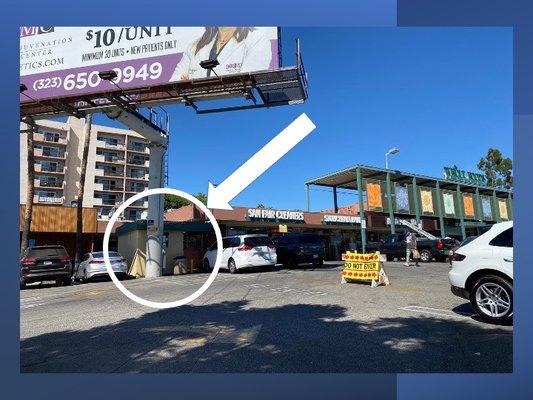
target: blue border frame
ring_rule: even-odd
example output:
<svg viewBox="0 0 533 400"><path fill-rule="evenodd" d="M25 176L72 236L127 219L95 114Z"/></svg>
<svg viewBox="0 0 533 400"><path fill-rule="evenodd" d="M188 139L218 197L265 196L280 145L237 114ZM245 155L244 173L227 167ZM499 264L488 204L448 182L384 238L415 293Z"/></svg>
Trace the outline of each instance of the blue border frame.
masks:
<svg viewBox="0 0 533 400"><path fill-rule="evenodd" d="M133 7L133 1L117 0L113 2L97 0L73 7L72 1L57 0L52 3L32 0L21 2L6 0L2 6L2 48L5 56L0 68L2 78L2 105L0 113L4 122L4 150L1 159L3 187L19 188L18 158L18 138L18 104L12 100L17 98L18 68L15 56L18 51L18 25L168 24L173 25L218 24L223 21L232 24L322 26L390 26L396 24L396 15L400 26L464 25L469 26L515 26L515 114L514 149L516 195L515 200L517 270L514 374L503 375L400 375L398 381L398 396L402 399L441 399L471 397L487 399L505 397L516 398L533 398L532 388L527 378L532 375L531 344L531 316L525 296L532 281L533 269L526 264L522 270L520 260L533 260L533 249L527 243L526 229L533 221L533 216L523 211L533 200L532 186L527 184L527 172L533 170L533 161L526 151L533 148L531 136L533 129L533 27L530 0L514 0L510 8L509 1L477 0L399 0L397 10L395 0L369 0L291 1L274 0L258 3L241 0L228 2L221 7L222 2L204 1L199 15L198 1L166 1L139 2L139 8ZM197 393L196 398L219 397L221 393L231 393L232 398L271 398L275 396L317 398L391 398L389 375L246 375L163 375L121 376L97 375L19 375L19 301L16 269L8 269L0 282L2 325L0 339L3 349L0 373L4 379L3 392L5 397L22 397L93 398L96 394L108 397L120 391L120 397L141 398L172 398ZM18 264L18 210L19 195L16 190L4 194L4 205L1 209L4 228L0 233L4 251L4 263L8 266ZM355 390L358 377L366 380L368 391Z"/></svg>
<svg viewBox="0 0 533 400"><path fill-rule="evenodd" d="M398 26L508 26L513 28L514 64L514 180L515 260L515 300L513 354L513 374L442 374L398 375L398 398L407 400L428 399L434 400L468 398L483 399L520 398L533 398L533 386L530 381L533 374L533 346L531 342L533 321L530 297L533 273L528 261L533 259L533 248L528 245L529 230L533 223L533 216L526 211L533 201L533 190L530 177L533 169L533 160L530 153L533 147L533 2L527 0L503 1L473 0L398 0Z"/></svg>

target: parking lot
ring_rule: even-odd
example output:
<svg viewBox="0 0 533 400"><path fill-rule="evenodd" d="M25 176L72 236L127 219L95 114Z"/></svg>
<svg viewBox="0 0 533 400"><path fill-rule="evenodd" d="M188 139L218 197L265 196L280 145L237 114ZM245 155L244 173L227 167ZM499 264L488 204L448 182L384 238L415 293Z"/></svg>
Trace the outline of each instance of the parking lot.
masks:
<svg viewBox="0 0 533 400"><path fill-rule="evenodd" d="M466 301L451 295L447 275L450 265L443 263L429 263L407 268L398 262L387 262L384 267L392 285L372 288L366 283L340 284L341 263L329 262L321 267L302 266L297 269L241 272L234 275L221 272L206 293L191 304L178 308L158 311L141 306L128 299L109 281L62 287L43 285L30 286L21 292L21 372L512 372L512 326L498 326L479 321ZM187 275L124 281L125 285L133 292L150 300L172 301L186 296L202 285L208 274Z"/></svg>

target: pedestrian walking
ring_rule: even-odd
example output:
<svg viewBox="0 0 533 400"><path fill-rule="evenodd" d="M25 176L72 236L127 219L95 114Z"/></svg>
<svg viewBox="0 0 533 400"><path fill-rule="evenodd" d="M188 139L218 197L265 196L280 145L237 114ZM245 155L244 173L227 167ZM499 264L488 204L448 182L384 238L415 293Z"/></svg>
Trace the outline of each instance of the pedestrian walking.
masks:
<svg viewBox="0 0 533 400"><path fill-rule="evenodd" d="M419 254L417 248L417 241L416 237L413 232L406 230L405 233L406 249L406 253L405 266L410 268L410 258L412 257L415 262L415 267L418 267Z"/></svg>

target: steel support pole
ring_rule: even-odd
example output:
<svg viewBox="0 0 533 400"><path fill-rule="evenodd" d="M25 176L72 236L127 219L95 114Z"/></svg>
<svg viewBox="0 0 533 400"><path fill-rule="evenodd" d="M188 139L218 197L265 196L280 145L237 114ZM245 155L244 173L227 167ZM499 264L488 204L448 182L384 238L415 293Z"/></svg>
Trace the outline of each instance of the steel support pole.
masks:
<svg viewBox="0 0 533 400"><path fill-rule="evenodd" d="M390 176L390 172L386 172L386 185L388 204L389 213L390 225L390 230L391 234L395 235L395 225L394 206L394 202L392 196L392 192Z"/></svg>
<svg viewBox="0 0 533 400"><path fill-rule="evenodd" d="M483 222L484 218L483 215L483 211L481 202L481 198L479 193L479 189L480 188L476 187L475 192L475 199L476 197L475 204L475 214L476 212L478 217L477 219L481 222Z"/></svg>
<svg viewBox="0 0 533 400"><path fill-rule="evenodd" d="M509 220L513 220L513 211L512 196L510 192L508 194L508 203L507 201L508 207L508 212Z"/></svg>
<svg viewBox="0 0 533 400"><path fill-rule="evenodd" d="M337 213L338 213L338 207L337 192L337 188L335 185L333 188L333 192L334 208L334 212Z"/></svg>
<svg viewBox="0 0 533 400"><path fill-rule="evenodd" d="M361 172L359 166L356 169L356 177L358 197L360 224L361 229L360 230L361 234L362 248L363 254L366 250L366 224L364 207L363 200L363 188Z"/></svg>
<svg viewBox="0 0 533 400"><path fill-rule="evenodd" d="M310 212L310 193L309 184L307 184L305 185L306 199L306 206L307 212Z"/></svg>
<svg viewBox="0 0 533 400"><path fill-rule="evenodd" d="M146 278L162 276L164 257L163 252L164 248L163 244L164 232L163 221L164 199L164 195L153 195L148 197L147 237L146 248ZM150 144L149 171L149 189L158 188L163 187L163 170L164 156L166 148L162 145Z"/></svg>
<svg viewBox="0 0 533 400"><path fill-rule="evenodd" d="M462 193L460 189L460 185L458 183L457 188L456 197L457 201L460 220L461 231L462 237L464 240L466 237L466 231L464 217L464 210L462 198Z"/></svg>
<svg viewBox="0 0 533 400"><path fill-rule="evenodd" d="M420 227L421 214L420 209L420 196L418 190L417 182L415 177L413 177L412 180L412 184L413 194L415 209L415 215L417 226Z"/></svg>
<svg viewBox="0 0 533 400"><path fill-rule="evenodd" d="M442 193L440 187L440 182L436 180L436 190L437 204L439 220L440 230L441 236L442 238L446 237L445 227L444 222L444 211L443 206Z"/></svg>
<svg viewBox="0 0 533 400"><path fill-rule="evenodd" d="M494 188L493 192L493 196L492 194L494 209L494 214L496 222L502 222L500 214L499 209L498 199L496 195L496 191Z"/></svg>

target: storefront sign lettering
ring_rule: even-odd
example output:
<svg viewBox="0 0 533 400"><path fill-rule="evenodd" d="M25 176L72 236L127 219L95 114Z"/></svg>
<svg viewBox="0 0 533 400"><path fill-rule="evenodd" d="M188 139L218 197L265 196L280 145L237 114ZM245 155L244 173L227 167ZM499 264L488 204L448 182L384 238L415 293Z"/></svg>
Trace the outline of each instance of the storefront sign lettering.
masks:
<svg viewBox="0 0 533 400"><path fill-rule="evenodd" d="M300 211L276 210L270 209L257 208L253 209L247 209L247 217L250 219L273 220L273 221L280 220L304 221L304 213Z"/></svg>
<svg viewBox="0 0 533 400"><path fill-rule="evenodd" d="M327 214L323 216L323 223L328 224L326 223L348 224L353 224L360 223L360 217L356 216L352 216L333 214Z"/></svg>
<svg viewBox="0 0 533 400"><path fill-rule="evenodd" d="M445 179L460 183L476 185L484 186L488 186L488 181L486 176L482 174L478 173L464 171L459 169L455 164L453 167L444 167L444 177Z"/></svg>

